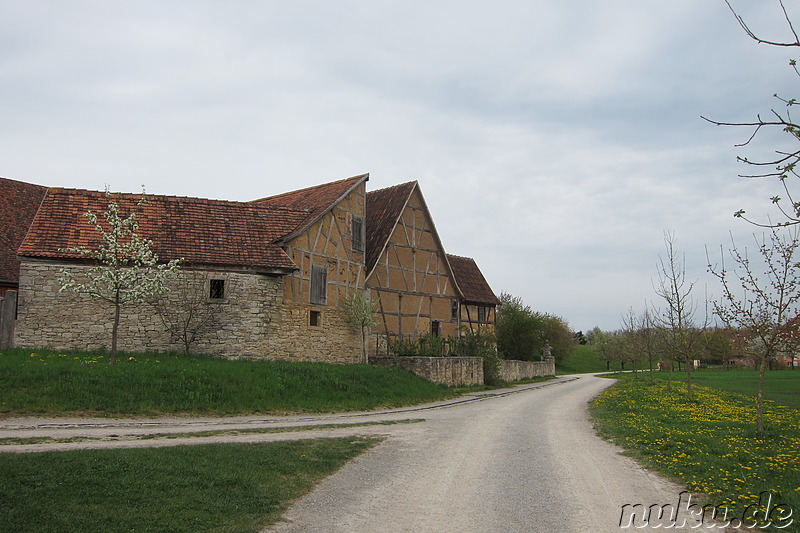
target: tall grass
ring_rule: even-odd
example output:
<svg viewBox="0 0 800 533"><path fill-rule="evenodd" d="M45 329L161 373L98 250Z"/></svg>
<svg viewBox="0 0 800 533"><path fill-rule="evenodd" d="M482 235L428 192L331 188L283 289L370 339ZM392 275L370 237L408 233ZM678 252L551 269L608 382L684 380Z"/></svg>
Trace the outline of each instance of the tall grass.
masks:
<svg viewBox="0 0 800 533"><path fill-rule="evenodd" d="M110 366L106 355L99 353L36 351L14 349L0 352L0 413L29 414L78 412L83 413L156 415L162 413L228 414L241 413L321 412L367 410L426 402L455 396L458 391L428 382L399 368L317 363L294 363L274 361L231 360L170 354L121 354L117 366Z"/></svg>

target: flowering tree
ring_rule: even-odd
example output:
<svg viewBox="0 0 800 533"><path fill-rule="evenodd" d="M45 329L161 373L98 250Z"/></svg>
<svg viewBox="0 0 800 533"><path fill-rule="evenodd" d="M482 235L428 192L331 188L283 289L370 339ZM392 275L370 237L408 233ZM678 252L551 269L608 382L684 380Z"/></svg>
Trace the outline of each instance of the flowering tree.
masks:
<svg viewBox="0 0 800 533"><path fill-rule="evenodd" d="M167 290L164 284L165 279L179 269L182 259L173 260L167 263L159 263L158 256L152 249L152 241L139 236L136 209L126 217L121 214L120 203L114 200L107 190L108 207L102 216L105 222L90 210L83 215L101 236L101 242L95 249L79 246L64 249L60 251L76 253L96 263L77 279L71 270L61 269L61 292L69 291L90 296L114 305L111 352L111 364L116 365L117 346L121 309L129 303L140 303L151 297ZM135 206L138 210L146 201L143 197Z"/></svg>
<svg viewBox="0 0 800 533"><path fill-rule="evenodd" d="M760 434L764 431L763 412L763 396L765 371L768 363L782 351L793 350L798 342L797 325L793 319L800 313L800 267L797 256L800 238L796 229L782 236L777 228L771 228L769 238L757 239L758 251L763 269L763 278L757 265L752 264L746 252L739 251L734 242L729 252L734 264L732 272L726 269L723 255L719 266L709 264L709 271L720 280L723 288L722 300L714 305L715 312L728 327L748 337L742 344L747 353L759 362L759 379L757 395L757 429Z"/></svg>
<svg viewBox="0 0 800 533"><path fill-rule="evenodd" d="M348 323L360 328L362 340L362 363L366 364L368 360L366 345L367 336L370 328L378 324L374 319L375 307L369 296L360 291L355 291L351 295L344 303L344 307Z"/></svg>

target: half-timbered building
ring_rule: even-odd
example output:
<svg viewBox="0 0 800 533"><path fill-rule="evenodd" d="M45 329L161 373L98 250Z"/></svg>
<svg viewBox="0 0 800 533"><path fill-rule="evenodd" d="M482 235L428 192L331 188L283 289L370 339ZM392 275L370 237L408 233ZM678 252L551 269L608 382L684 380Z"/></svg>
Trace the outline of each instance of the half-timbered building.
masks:
<svg viewBox="0 0 800 533"><path fill-rule="evenodd" d="M161 260L183 258L186 264L171 283L164 313L155 313L151 304L130 305L124 309L119 336L119 345L129 350L175 350L184 348L176 335L165 327L164 321L197 301L186 299L184 283L191 273L194 286L200 272L205 303L215 308L213 319L198 329L193 348L200 352L218 355L340 362L358 362L361 348L358 332L348 324L341 303L351 292L363 290L364 277L363 226L367 174L252 202L231 202L193 198L147 195L145 203L137 208L141 195L115 193L110 197L119 203L123 212L138 211L139 234L151 240ZM88 211L100 214L106 210L109 198L102 192L73 189L49 188L19 250L19 300L15 339L17 345L86 349L108 346L110 339L111 310L87 296L59 291L61 269L69 269L78 275L89 267L78 253L64 251L74 246L97 247L99 236L83 215Z"/></svg>
<svg viewBox="0 0 800 533"><path fill-rule="evenodd" d="M479 326L494 327L494 310L498 301L473 259L447 255L445 251L418 183L414 181L367 193L367 224L369 229L366 261L367 275L366 284L377 307L379 325L376 329L376 350L382 350L394 340L412 340L425 335L456 337L462 334L464 325L476 332Z"/></svg>
<svg viewBox="0 0 800 533"><path fill-rule="evenodd" d="M447 258L462 296L460 304L460 320L461 328L465 328L474 333L481 331L494 331L496 308L501 302L492 290L476 263L475 259L448 254Z"/></svg>
<svg viewBox="0 0 800 533"><path fill-rule="evenodd" d="M147 194L143 205L140 194L111 194L123 213L137 212L140 236L150 240L161 261L183 258L185 262L161 301L125 306L120 326L119 345L126 350L161 351L187 349L214 355L339 362L359 362L362 348L360 330L348 323L344 303L357 292L369 294L376 308L378 321L372 351L397 339L412 340L427 334L450 337L493 325L497 300L473 259L446 254L417 181L368 192L366 174L248 202L237 202ZM0 179L0 198L24 210L13 222L1 217L6 238L0 245L0 266L14 286L19 285L15 345L87 350L109 345L112 309L85 295L60 291L62 269L80 276L91 266L78 253L65 251L76 246L96 248L100 236L84 215L88 210L100 215L108 208L109 194L97 191L45 187ZM180 321L192 306L214 311L188 336L168 326Z"/></svg>

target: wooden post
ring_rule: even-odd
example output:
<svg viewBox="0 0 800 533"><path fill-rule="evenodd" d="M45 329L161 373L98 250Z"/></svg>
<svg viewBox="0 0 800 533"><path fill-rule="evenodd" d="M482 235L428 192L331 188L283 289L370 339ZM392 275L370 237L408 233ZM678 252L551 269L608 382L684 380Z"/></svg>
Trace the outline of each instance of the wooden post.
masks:
<svg viewBox="0 0 800 533"><path fill-rule="evenodd" d="M13 290L8 290L3 298L0 298L0 349L5 349L13 346L13 337L16 315L17 291Z"/></svg>

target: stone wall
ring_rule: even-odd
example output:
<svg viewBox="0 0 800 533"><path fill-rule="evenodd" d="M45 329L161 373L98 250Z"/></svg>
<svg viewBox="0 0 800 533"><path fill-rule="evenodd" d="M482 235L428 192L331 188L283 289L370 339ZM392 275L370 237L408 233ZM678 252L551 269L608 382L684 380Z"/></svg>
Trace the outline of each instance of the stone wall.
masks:
<svg viewBox="0 0 800 533"><path fill-rule="evenodd" d="M510 382L533 378L536 377L555 376L555 360L551 356L542 361L534 361L500 360L500 379Z"/></svg>
<svg viewBox="0 0 800 533"><path fill-rule="evenodd" d="M482 357L404 357L374 357L370 359L370 363L382 366L399 366L408 370L416 375L433 382L453 386L483 385L484 381Z"/></svg>
<svg viewBox="0 0 800 533"><path fill-rule="evenodd" d="M360 337L353 327L346 324L342 312L332 308L323 310L323 324L313 330L309 325L307 307L284 304L283 277L257 274L216 271L203 272L182 270L169 283L170 291L165 294L157 306L146 304L127 305L122 311L118 339L118 349L126 351L184 351L184 344L180 337L170 332L164 321L178 322L186 316L188 308L195 308L211 315L190 346L191 352L222 356L333 362L357 362L361 350ZM22 346L86 350L110 348L114 308L110 303L69 292L59 293L59 278L61 269L67 267L78 273L85 267L50 261L23 260L21 264L18 319L15 330L15 345ZM206 285L211 278L225 280L225 297L217 300L202 298L198 301L194 296L197 290L206 295Z"/></svg>

